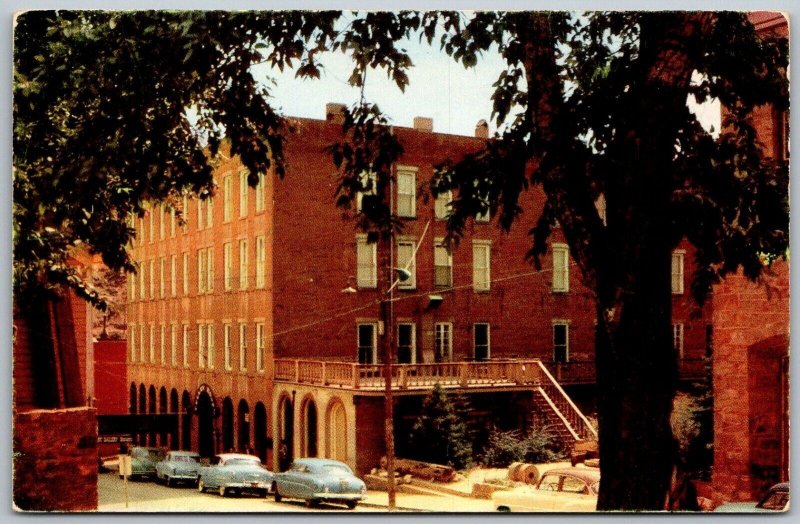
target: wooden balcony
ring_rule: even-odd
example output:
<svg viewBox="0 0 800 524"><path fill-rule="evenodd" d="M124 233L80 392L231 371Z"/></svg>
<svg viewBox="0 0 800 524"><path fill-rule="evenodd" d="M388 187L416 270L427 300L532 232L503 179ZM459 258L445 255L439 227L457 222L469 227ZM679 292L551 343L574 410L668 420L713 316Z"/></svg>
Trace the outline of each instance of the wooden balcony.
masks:
<svg viewBox="0 0 800 524"><path fill-rule="evenodd" d="M545 363L548 368L559 383L563 385L571 385L594 384L596 380L595 365L594 361L579 361L575 362L561 363L549 362ZM706 362L705 359L700 358L696 359L679 359L678 364L679 380L699 380L703 378L707 372Z"/></svg>

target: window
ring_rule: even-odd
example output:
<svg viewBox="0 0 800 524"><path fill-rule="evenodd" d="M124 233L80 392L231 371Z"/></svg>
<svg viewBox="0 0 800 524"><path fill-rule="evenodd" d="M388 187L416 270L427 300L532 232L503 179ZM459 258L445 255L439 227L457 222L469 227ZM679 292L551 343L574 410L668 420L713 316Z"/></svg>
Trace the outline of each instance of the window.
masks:
<svg viewBox="0 0 800 524"><path fill-rule="evenodd" d="M177 366L177 327L173 322L170 327L170 362L173 367Z"/></svg>
<svg viewBox="0 0 800 524"><path fill-rule="evenodd" d="M174 207L170 207L170 237L174 239L176 232L176 224L177 220L176 215L176 211Z"/></svg>
<svg viewBox="0 0 800 524"><path fill-rule="evenodd" d="M204 226L205 217L204 204L204 200L198 197L197 204L198 225L197 229L202 230Z"/></svg>
<svg viewBox="0 0 800 524"><path fill-rule="evenodd" d="M377 247L376 243L368 243L366 235L357 235L356 239L357 247L357 285L361 288L377 288Z"/></svg>
<svg viewBox="0 0 800 524"><path fill-rule="evenodd" d="M258 372L264 372L264 361L265 339L265 327L263 323L256 323L256 367Z"/></svg>
<svg viewBox="0 0 800 524"><path fill-rule="evenodd" d="M478 361L488 360L490 357L490 325L487 323L477 323L473 325L474 349L474 358Z"/></svg>
<svg viewBox="0 0 800 524"><path fill-rule="evenodd" d="M231 324L225 323L223 329L224 364L225 370L228 371L232 369L231 362Z"/></svg>
<svg viewBox="0 0 800 524"><path fill-rule="evenodd" d="M159 297L164 299L165 295L165 257L159 257Z"/></svg>
<svg viewBox="0 0 800 524"><path fill-rule="evenodd" d="M182 229L183 233L186 234L188 229L189 207L188 203L189 199L187 194L182 195L182 201L181 214L183 222Z"/></svg>
<svg viewBox="0 0 800 524"><path fill-rule="evenodd" d="M189 324L182 324L182 350L183 364L184 368L188 368L189 366Z"/></svg>
<svg viewBox="0 0 800 524"><path fill-rule="evenodd" d="M685 252L682 250L677 250L672 253L671 266L671 286L673 294L684 294L684 258Z"/></svg>
<svg viewBox="0 0 800 524"><path fill-rule="evenodd" d="M363 172L360 176L360 181L364 189L356 194L357 211L362 211L362 206L363 196L368 195L377 195L377 175L373 172Z"/></svg>
<svg viewBox="0 0 800 524"><path fill-rule="evenodd" d="M488 223L490 220L490 213L488 205L488 203L486 203L486 210L480 213L477 213L475 217L475 222L480 223Z"/></svg>
<svg viewBox="0 0 800 524"><path fill-rule="evenodd" d="M206 203L206 227L212 227L213 225L214 198L209 197Z"/></svg>
<svg viewBox="0 0 800 524"><path fill-rule="evenodd" d="M144 323L140 327L139 345L140 347L140 359L139 357L140 362L145 362L146 360L145 327Z"/></svg>
<svg viewBox="0 0 800 524"><path fill-rule="evenodd" d="M149 330L149 363L155 363L155 325L152 323L150 323Z"/></svg>
<svg viewBox="0 0 800 524"><path fill-rule="evenodd" d="M232 178L230 174L224 176L223 181L223 222L226 223L231 220L232 196Z"/></svg>
<svg viewBox="0 0 800 524"><path fill-rule="evenodd" d="M239 283L240 289L246 289L248 286L248 243L246 239L239 240L239 271L240 281Z"/></svg>
<svg viewBox="0 0 800 524"><path fill-rule="evenodd" d="M434 283L435 287L446 288L452 287L452 272L453 262L452 255L444 245L441 237L434 239Z"/></svg>
<svg viewBox="0 0 800 524"><path fill-rule="evenodd" d="M223 254L224 276L224 290L228 291L232 289L232 283L233 279L232 272L232 244L228 242L223 245Z"/></svg>
<svg viewBox="0 0 800 524"><path fill-rule="evenodd" d="M569 362L569 324L567 321L559 320L554 320L552 324L553 340L553 362L564 363Z"/></svg>
<svg viewBox="0 0 800 524"><path fill-rule="evenodd" d="M145 229L145 225L144 218L139 218L138 222L139 226L137 232L137 238L139 246L144 244Z"/></svg>
<svg viewBox="0 0 800 524"><path fill-rule="evenodd" d="M241 371L246 371L247 367L247 325L244 323L239 323L239 362Z"/></svg>
<svg viewBox="0 0 800 524"><path fill-rule="evenodd" d="M438 194L435 200L434 213L435 211L435 218L439 220L446 220L450 212L450 205L452 201L452 191L448 191Z"/></svg>
<svg viewBox="0 0 800 524"><path fill-rule="evenodd" d="M137 280L136 273L131 273L128 278L130 283L129 302L133 303L136 299L137 285ZM138 264L134 263L134 264L138 272Z"/></svg>
<svg viewBox="0 0 800 524"><path fill-rule="evenodd" d="M246 217L248 212L248 181L247 183L248 171L243 169L239 174L239 217Z"/></svg>
<svg viewBox="0 0 800 524"><path fill-rule="evenodd" d="M397 267L407 269L411 277L404 281L400 281L397 287L400 289L416 289L416 266L414 253L415 247L415 242L412 240L399 240L397 243Z"/></svg>
<svg viewBox="0 0 800 524"><path fill-rule="evenodd" d="M149 294L149 299L154 299L155 297L156 270L155 267L155 259L151 259L149 262L150 268Z"/></svg>
<svg viewBox="0 0 800 524"><path fill-rule="evenodd" d="M202 369L205 368L205 362L206 326L203 324L198 324L198 367Z"/></svg>
<svg viewBox="0 0 800 524"><path fill-rule="evenodd" d="M165 365L166 361L166 328L164 324L160 324L160 345L159 350L160 361L161 365Z"/></svg>
<svg viewBox="0 0 800 524"><path fill-rule="evenodd" d="M263 289L266 283L266 276L265 271L266 267L266 255L265 236L258 236L256 239L256 288Z"/></svg>
<svg viewBox="0 0 800 524"><path fill-rule="evenodd" d="M137 273L139 276L139 300L145 300L145 291L146 269L140 261L137 266Z"/></svg>
<svg viewBox="0 0 800 524"><path fill-rule="evenodd" d="M165 238L165 212L163 204L159 204L158 208L159 220L159 239L162 240Z"/></svg>
<svg viewBox="0 0 800 524"><path fill-rule="evenodd" d="M154 224L154 220L155 208L148 206L148 231L149 241L151 244L154 240L154 233L155 229Z"/></svg>
<svg viewBox="0 0 800 524"><path fill-rule="evenodd" d="M411 323L398 323L397 342L397 350L396 361L400 364L414 364L416 361L415 324Z"/></svg>
<svg viewBox="0 0 800 524"><path fill-rule="evenodd" d="M206 332L207 338L207 355L206 364L209 369L214 369L214 364L215 336L215 330L213 324L208 324Z"/></svg>
<svg viewBox="0 0 800 524"><path fill-rule="evenodd" d="M205 276L206 268L206 249L202 248L197 251L198 269L198 294L204 293L206 289L206 280Z"/></svg>
<svg viewBox="0 0 800 524"><path fill-rule="evenodd" d="M207 264L206 271L206 277L207 281L206 286L206 290L209 292L213 291L214 283L214 256L213 247L208 247L207 249L206 260Z"/></svg>
<svg viewBox="0 0 800 524"><path fill-rule="evenodd" d="M416 217L416 184L415 180L416 176L416 169L412 168L398 168L397 179L397 215L403 217Z"/></svg>
<svg viewBox="0 0 800 524"><path fill-rule="evenodd" d="M568 247L564 244L552 244L553 260L553 269L552 292L557 293L569 292L569 254Z"/></svg>
<svg viewBox="0 0 800 524"><path fill-rule="evenodd" d="M255 189L255 212L262 212L265 210L266 190L265 192L266 180L264 174L258 174L258 182Z"/></svg>
<svg viewBox="0 0 800 524"><path fill-rule="evenodd" d="M358 360L360 364L372 364L377 363L377 331L375 323L360 323L357 325L358 349Z"/></svg>
<svg viewBox="0 0 800 524"><path fill-rule="evenodd" d="M174 297L177 295L177 281L176 283L177 275L177 255L173 254L170 259L170 280L171 284L170 288L171 296Z"/></svg>
<svg viewBox="0 0 800 524"><path fill-rule="evenodd" d="M183 272L183 295L188 297L189 291L189 255L187 251L182 254Z"/></svg>
<svg viewBox="0 0 800 524"><path fill-rule="evenodd" d="M473 243L473 287L474 291L488 291L490 288L490 261L491 243L488 241L475 240Z"/></svg>
<svg viewBox="0 0 800 524"><path fill-rule="evenodd" d="M677 323L672 325L673 341L673 346L677 355L680 359L684 358L684 323Z"/></svg>
<svg viewBox="0 0 800 524"><path fill-rule="evenodd" d="M130 332L128 337L130 341L130 362L136 362L136 328L135 324L131 323L129 327Z"/></svg>
<svg viewBox="0 0 800 524"><path fill-rule="evenodd" d="M436 362L448 362L452 360L452 323L435 323L435 353L434 357Z"/></svg>

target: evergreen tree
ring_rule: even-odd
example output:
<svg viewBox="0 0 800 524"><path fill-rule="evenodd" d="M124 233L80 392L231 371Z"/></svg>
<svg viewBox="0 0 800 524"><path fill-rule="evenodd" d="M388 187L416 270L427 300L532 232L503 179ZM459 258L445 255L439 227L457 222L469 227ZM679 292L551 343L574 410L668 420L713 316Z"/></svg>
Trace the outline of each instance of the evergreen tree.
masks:
<svg viewBox="0 0 800 524"><path fill-rule="evenodd" d="M409 438L414 459L451 466L457 469L463 469L471 463L472 452L466 424L441 386L437 383L429 395L424 399L420 414L413 426Z"/></svg>

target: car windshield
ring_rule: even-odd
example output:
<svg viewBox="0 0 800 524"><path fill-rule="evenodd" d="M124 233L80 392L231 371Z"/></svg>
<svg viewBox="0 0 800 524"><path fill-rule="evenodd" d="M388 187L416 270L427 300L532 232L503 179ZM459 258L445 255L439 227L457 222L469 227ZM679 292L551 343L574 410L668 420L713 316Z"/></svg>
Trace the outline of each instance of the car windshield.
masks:
<svg viewBox="0 0 800 524"><path fill-rule="evenodd" d="M784 491L774 491L767 496L758 506L759 508L771 510L776 510L780 511L784 510L789 499L789 493Z"/></svg>
<svg viewBox="0 0 800 524"><path fill-rule="evenodd" d="M183 462L194 463L198 462L198 457L192 456L182 455L178 455L173 457L173 460L177 462Z"/></svg>
<svg viewBox="0 0 800 524"><path fill-rule="evenodd" d="M324 465L322 469L323 473L330 474L350 474L351 472L347 466L335 464L330 464L328 465Z"/></svg>
<svg viewBox="0 0 800 524"><path fill-rule="evenodd" d="M225 463L226 466L240 466L244 465L251 466L261 466L260 461L254 459L240 458L231 458L233 459L228 459Z"/></svg>
<svg viewBox="0 0 800 524"><path fill-rule="evenodd" d="M147 454L149 459L154 460L162 460L165 458L166 454L163 450L149 450Z"/></svg>

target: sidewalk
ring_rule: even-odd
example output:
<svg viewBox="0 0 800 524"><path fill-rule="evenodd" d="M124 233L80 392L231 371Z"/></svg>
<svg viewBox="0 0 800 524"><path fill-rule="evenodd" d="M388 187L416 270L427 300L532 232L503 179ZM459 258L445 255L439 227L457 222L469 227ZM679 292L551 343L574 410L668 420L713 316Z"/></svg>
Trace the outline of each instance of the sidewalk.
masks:
<svg viewBox="0 0 800 524"><path fill-rule="evenodd" d="M492 500L483 499L471 499L447 495L439 496L413 494L399 492L396 495L396 506L399 511L424 512L493 512ZM369 491L367 500L359 505L388 511L388 493L380 491Z"/></svg>

